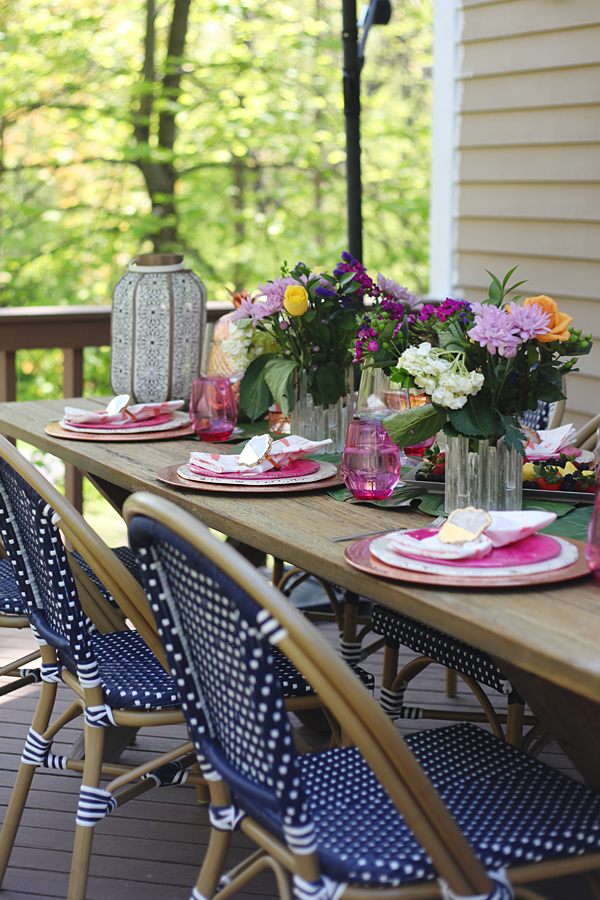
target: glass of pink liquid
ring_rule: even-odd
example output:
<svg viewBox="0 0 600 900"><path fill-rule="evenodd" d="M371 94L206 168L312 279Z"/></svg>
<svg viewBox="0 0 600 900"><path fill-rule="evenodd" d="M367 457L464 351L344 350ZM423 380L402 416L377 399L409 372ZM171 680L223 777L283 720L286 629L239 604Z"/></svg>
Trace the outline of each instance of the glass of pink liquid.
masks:
<svg viewBox="0 0 600 900"><path fill-rule="evenodd" d="M228 377L212 377L204 376L193 381L189 413L191 423L194 430L201 440L213 442L226 440L232 433L237 421L237 408L231 384Z"/></svg>
<svg viewBox="0 0 600 900"><path fill-rule="evenodd" d="M596 475L596 494L592 516L588 530L586 546L586 558L590 568L593 573L597 583L600 587L600 484L600 474Z"/></svg>
<svg viewBox="0 0 600 900"><path fill-rule="evenodd" d="M346 486L356 499L378 500L389 497L398 483L400 476L400 453L398 447L393 443L381 422L373 420L359 420L351 423L348 428L342 463L342 474Z"/></svg>

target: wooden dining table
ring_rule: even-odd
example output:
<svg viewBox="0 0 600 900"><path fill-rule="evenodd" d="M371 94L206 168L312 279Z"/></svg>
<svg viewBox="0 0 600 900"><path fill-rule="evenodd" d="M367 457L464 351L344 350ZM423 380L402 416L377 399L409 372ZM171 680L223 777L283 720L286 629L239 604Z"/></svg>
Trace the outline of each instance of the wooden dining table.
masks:
<svg viewBox="0 0 600 900"><path fill-rule="evenodd" d="M357 594L432 626L490 653L534 712L591 785L600 789L600 590L591 575L573 581L521 588L481 588L436 587L381 578L354 569L344 558L345 543L334 543L331 538L428 524L432 518L412 508L389 509L339 502L323 491L273 494L223 493L172 487L157 480L156 472L167 465L188 462L190 450L214 450L214 444L201 444L193 437L164 440L113 442L63 439L46 434L43 427L63 414L65 400L0 403L0 433L27 442L74 465L90 478L118 510L132 491L149 491L166 498L194 515L206 525L257 551L266 552ZM68 401L68 405L92 409L105 406L106 398L76 398ZM223 443L221 451L234 450Z"/></svg>

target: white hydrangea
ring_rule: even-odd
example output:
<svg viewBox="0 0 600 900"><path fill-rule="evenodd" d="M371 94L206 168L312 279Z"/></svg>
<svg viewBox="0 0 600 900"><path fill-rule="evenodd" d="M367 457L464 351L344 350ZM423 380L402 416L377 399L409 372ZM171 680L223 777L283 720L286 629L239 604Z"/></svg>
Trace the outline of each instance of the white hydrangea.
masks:
<svg viewBox="0 0 600 900"><path fill-rule="evenodd" d="M409 347L398 359L398 368L412 376L416 385L424 391L437 404L448 409L460 409L466 404L468 396L477 394L484 383L484 377L481 373L468 371L465 366L463 353L451 353L438 348L433 348L429 342L423 342L417 347Z"/></svg>
<svg viewBox="0 0 600 900"><path fill-rule="evenodd" d="M245 372L252 361L263 353L277 350L277 343L269 334L253 327L252 320L248 318L231 322L229 326L229 339L223 341L221 347L233 368L237 372Z"/></svg>

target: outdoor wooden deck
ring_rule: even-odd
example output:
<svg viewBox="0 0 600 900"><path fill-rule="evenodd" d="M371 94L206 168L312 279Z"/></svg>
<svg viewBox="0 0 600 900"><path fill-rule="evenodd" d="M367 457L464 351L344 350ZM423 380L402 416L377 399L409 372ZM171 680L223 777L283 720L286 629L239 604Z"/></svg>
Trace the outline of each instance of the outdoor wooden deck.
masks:
<svg viewBox="0 0 600 900"><path fill-rule="evenodd" d="M131 802L97 825L87 894L91 900L187 900L208 842L208 812L197 804L195 789L184 787L159 789ZM0 900L24 900L28 897L45 898L66 898L79 780L78 774L43 771L36 775ZM39 690L35 684L0 699L0 806L6 806ZM444 696L444 669L432 666L414 683L406 703L427 706L446 704L458 709L477 708L466 688L459 685L459 697L451 701ZM122 761L135 764L150 753L165 750L183 739L183 729L155 729L139 732L137 742L123 754ZM542 889L551 900L591 900L592 896L583 878L572 878ZM33 641L29 632L0 631L0 661L5 662L27 652ZM242 900L277 897L275 881L266 874L238 895ZM540 758L576 778L575 770L556 746L550 743ZM64 729L62 742L55 742L55 752L65 752L79 735L80 724ZM240 860L251 843L239 832L233 836L232 864ZM380 680L382 657L379 653L365 664ZM403 732L445 723L403 722ZM58 712L65 708L71 692L59 686ZM338 642L333 626L321 626L333 646ZM490 695L499 708L505 701L491 691ZM407 661L414 655L406 650L402 657Z"/></svg>

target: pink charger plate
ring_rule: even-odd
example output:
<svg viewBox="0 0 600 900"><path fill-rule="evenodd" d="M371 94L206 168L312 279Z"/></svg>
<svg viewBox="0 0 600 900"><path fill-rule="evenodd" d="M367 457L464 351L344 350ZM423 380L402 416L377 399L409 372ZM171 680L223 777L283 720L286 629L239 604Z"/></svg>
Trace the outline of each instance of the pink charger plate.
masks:
<svg viewBox="0 0 600 900"><path fill-rule="evenodd" d="M501 548L493 548L490 554L486 557L475 559L443 560L445 559L419 557L403 553L397 554L405 558L454 567L486 568L507 567L535 564L553 559L560 555L561 549L560 543L548 535L534 534L526 538ZM390 544L390 549L394 549Z"/></svg>
<svg viewBox="0 0 600 900"><path fill-rule="evenodd" d="M239 473L216 473L208 469L205 469L195 464L190 464L190 470L193 474L226 480L238 480L242 478L246 480L261 479L273 479L295 477L303 476L312 474L318 471L320 467L318 462L312 460L299 459L290 462L278 470L273 469L266 472L253 474Z"/></svg>
<svg viewBox="0 0 600 900"><path fill-rule="evenodd" d="M65 423L74 428L105 430L125 429L144 426L144 427L161 425L170 421L174 418L172 413L165 413L152 418L135 421L134 420L118 423L100 423L96 424L86 423L75 423L65 419Z"/></svg>

